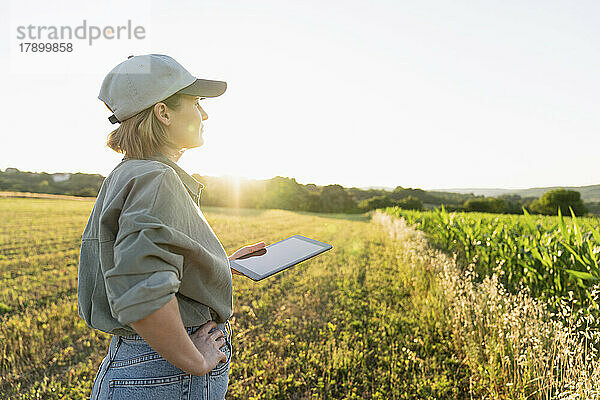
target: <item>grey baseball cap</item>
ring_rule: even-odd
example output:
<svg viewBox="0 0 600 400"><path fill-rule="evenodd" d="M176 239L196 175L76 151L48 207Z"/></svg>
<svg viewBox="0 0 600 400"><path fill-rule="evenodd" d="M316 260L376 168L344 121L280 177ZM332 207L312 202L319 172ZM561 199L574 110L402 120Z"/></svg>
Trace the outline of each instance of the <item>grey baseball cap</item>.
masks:
<svg viewBox="0 0 600 400"><path fill-rule="evenodd" d="M109 117L109 121L114 124L125 120L136 114L176 93L205 97L217 97L224 93L227 86L226 82L213 80L199 79L190 74L182 65L169 56L160 54L146 54L148 55L130 56L111 70L103 80L98 99L102 100L113 114Z"/></svg>

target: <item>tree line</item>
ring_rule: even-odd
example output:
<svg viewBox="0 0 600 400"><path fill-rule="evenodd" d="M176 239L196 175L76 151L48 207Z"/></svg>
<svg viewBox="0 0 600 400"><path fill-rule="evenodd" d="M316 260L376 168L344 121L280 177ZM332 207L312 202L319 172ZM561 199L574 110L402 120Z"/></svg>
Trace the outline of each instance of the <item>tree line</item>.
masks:
<svg viewBox="0 0 600 400"><path fill-rule="evenodd" d="M406 209L421 210L444 206L449 211L483 212L509 214L522 214L524 209L534 214L556 215L559 207L563 215L570 215L569 206L578 215L584 215L589 212L600 215L600 203L583 204L579 192L561 189L547 191L541 198L530 197L522 198L517 195L503 195L496 197L475 196L468 194L428 191L398 186L392 191L377 189L345 188L337 184L321 186L313 184L300 184L293 178L277 176L267 180L239 180L229 177L212 177L193 174L194 178L203 183L205 187L201 195L201 205L230 207L266 209L271 208L314 212L337 213L361 213L378 208L396 206ZM10 168L0 174L0 190L71 195L77 196L96 197L105 178L98 174L73 173L66 176L59 174L25 172Z"/></svg>

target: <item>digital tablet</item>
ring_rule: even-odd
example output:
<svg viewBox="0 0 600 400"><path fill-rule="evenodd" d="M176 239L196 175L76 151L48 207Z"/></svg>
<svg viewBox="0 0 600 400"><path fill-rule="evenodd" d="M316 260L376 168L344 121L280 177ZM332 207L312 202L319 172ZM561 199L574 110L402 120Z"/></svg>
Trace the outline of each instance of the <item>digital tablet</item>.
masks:
<svg viewBox="0 0 600 400"><path fill-rule="evenodd" d="M269 245L262 249L230 261L231 268L247 276L255 281L259 281L276 273L284 270L324 252L332 248L332 245L313 239L299 235L295 235L290 237Z"/></svg>

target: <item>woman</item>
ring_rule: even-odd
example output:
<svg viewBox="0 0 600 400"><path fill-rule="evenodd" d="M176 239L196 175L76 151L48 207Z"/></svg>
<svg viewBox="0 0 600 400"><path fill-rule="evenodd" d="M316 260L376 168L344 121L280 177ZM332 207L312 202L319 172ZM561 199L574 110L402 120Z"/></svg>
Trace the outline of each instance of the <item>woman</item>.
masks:
<svg viewBox="0 0 600 400"><path fill-rule="evenodd" d="M202 185L176 164L184 150L202 145L202 121L208 117L198 102L203 98L220 96L226 89L226 82L197 79L171 57L157 53L129 58L118 65L105 77L98 97L114 114L108 120L121 125L109 135L107 146L126 155L103 182L82 237L78 275L78 313L90 327L113 335L107 354L100 365L93 383L91 399L223 399L227 390L232 347L232 332L228 320L233 314L232 273L240 274L230 268L229 261L265 247L264 242L242 248L229 257L199 208Z"/></svg>

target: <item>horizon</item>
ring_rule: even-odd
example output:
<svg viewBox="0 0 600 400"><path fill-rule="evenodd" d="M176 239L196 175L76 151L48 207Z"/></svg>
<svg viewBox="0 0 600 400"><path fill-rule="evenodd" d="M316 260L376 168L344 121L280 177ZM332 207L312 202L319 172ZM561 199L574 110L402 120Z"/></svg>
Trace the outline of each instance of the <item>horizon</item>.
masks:
<svg viewBox="0 0 600 400"><path fill-rule="evenodd" d="M324 186L338 184L345 188L357 188L365 190L372 189L392 190L399 186L405 189L418 189L435 192L435 191L472 190L506 190L515 191L531 189L553 188L564 187L576 187L596 186L600 184L582 185L564 185L542 186L523 187L519 188L493 187L472 187L450 188L437 188L411 187L400 185L389 186L377 185L366 185L360 186L354 185L348 186L333 182L331 183L304 182L299 180L293 176L274 175L270 177L262 178L253 178L236 175L210 175L202 174L192 171L185 171L192 175L196 174L205 177L224 179L257 180L268 180L279 176L290 179L296 179L296 183L303 185L314 184L318 186ZM9 166L5 168L0 168L0 172L4 173L7 168L17 168L19 172L32 173L46 173L50 175L57 174L63 174L67 173L72 174L76 173L93 174L99 174L106 178L107 174L103 174L95 172L75 171L58 171L54 172L46 171L36 171L26 170L13 166Z"/></svg>
<svg viewBox="0 0 600 400"><path fill-rule="evenodd" d="M596 44L600 39L600 2L581 2L575 7L563 0L510 3L456 1L406 2L374 1L367 7L356 1L308 2L288 4L267 0L247 4L239 0L225 2L183 1L180 8L153 0L125 2L80 3L73 0L61 0L60 13L54 3L4 1L0 17L9 40L0 42L0 53L7 62L0 65L2 82L7 94L0 103L8 116L0 148L0 169L11 167L32 171L74 171L107 175L122 157L105 146L108 133L116 127L106 120L110 113L97 97L101 82L109 70L132 54L160 53L172 56L197 77L228 82L224 95L202 101L209 118L205 123L204 145L183 155L178 164L187 171L209 176L238 176L245 179L267 179L281 175L320 185L339 184L345 187L398 186L437 190L468 188L522 190L536 187L587 186L599 183L600 160L595 153L600 146L599 77L595 67L600 61ZM74 41L74 53L20 53L17 28L27 26L80 26L83 19L89 26L130 25L144 28L144 39Z"/></svg>

